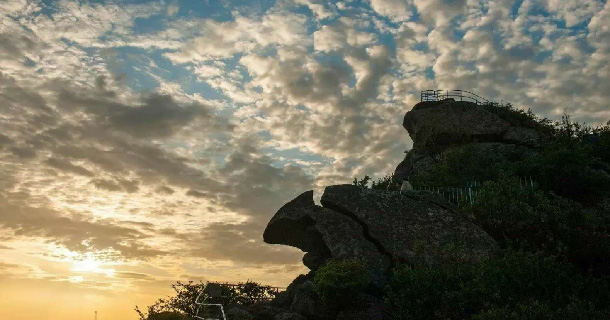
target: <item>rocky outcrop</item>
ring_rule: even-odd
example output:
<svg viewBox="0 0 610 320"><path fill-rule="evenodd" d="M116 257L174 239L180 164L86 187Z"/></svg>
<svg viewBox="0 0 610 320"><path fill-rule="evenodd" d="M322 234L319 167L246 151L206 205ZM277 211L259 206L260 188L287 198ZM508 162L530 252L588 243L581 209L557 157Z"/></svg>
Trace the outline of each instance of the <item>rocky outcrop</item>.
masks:
<svg viewBox="0 0 610 320"><path fill-rule="evenodd" d="M284 301L282 319L299 319L303 316L308 319L327 319L333 308L325 309L314 289L313 281L316 270L332 259L357 259L366 263L374 286L368 288L365 301L358 306L347 310L334 310L333 319L387 319L383 309L383 302L373 295L387 284L389 271L397 264L420 264L435 266L453 262L475 263L493 255L499 250L497 243L481 228L459 212L455 206L438 194L420 191L409 191L403 194L393 191L368 189L350 185L327 186L321 198L321 207L313 202L313 191L305 192L280 208L268 224L263 235L265 243L294 246L305 252L303 262L312 272L298 277L278 299ZM535 155L538 146L548 139L535 125L525 125L525 120L511 119L511 113L467 102L448 100L419 103L405 115L403 124L414 142L414 147L396 169L394 179L400 181L419 173L432 171L454 152L461 152L465 155L493 163Z"/></svg>
<svg viewBox="0 0 610 320"><path fill-rule="evenodd" d="M382 282L383 275L390 266L392 258L407 263L417 263L436 264L451 260L476 261L493 253L497 247L495 241L480 228L447 206L439 202L443 199L432 200L420 197L405 195L395 192L360 188L352 185L339 185L326 188L321 200L323 207L314 204L312 191L305 192L282 207L270 221L264 233L264 239L266 243L291 245L308 253L304 256L315 255L318 261L329 259L359 259L365 262L375 280ZM309 267L315 270L321 263L312 265L304 259Z"/></svg>
<svg viewBox="0 0 610 320"><path fill-rule="evenodd" d="M550 136L532 124L526 125L499 113L493 112L493 107L486 107L470 102L455 101L451 98L442 101L426 102L421 102L414 106L404 117L403 126L408 132L413 142L413 149L408 152L404 159L397 167L394 173L394 179L398 182L409 179L415 175L432 171L443 158L454 152L459 152L462 147L474 147L479 154L492 154L497 157L499 161L510 158L516 153L524 154L529 153L548 140Z"/></svg>
<svg viewBox="0 0 610 320"><path fill-rule="evenodd" d="M227 308L226 315L228 319L237 320L252 320L253 316L247 311L243 308L238 306L234 306L231 308Z"/></svg>
<svg viewBox="0 0 610 320"><path fill-rule="evenodd" d="M272 218L264 232L263 237L264 241L271 244L283 244L299 248L306 253L303 259L304 264L311 270L315 270L331 258L345 259L354 258L362 260L369 266L372 278L381 284L383 274L390 265L390 258L379 251L375 244L363 237L364 232L363 227L350 217L316 205L313 200L313 191L307 191L285 205Z"/></svg>
<svg viewBox="0 0 610 320"><path fill-rule="evenodd" d="M403 127L408 131L413 143L413 149L419 149L443 146L454 144L463 144L469 142L497 142L533 145L539 144L543 137L535 128L519 126L486 108L471 102L454 101L452 98L441 101L429 102L422 102L415 105L411 111L407 112L404 118Z"/></svg>
<svg viewBox="0 0 610 320"><path fill-rule="evenodd" d="M321 199L323 206L350 217L361 225L365 231L363 236L375 244L378 249L406 263L423 263L432 265L455 260L472 262L488 256L498 248L495 241L479 227L443 203L441 198L434 200L392 192L360 188L350 185L338 185L327 187Z"/></svg>

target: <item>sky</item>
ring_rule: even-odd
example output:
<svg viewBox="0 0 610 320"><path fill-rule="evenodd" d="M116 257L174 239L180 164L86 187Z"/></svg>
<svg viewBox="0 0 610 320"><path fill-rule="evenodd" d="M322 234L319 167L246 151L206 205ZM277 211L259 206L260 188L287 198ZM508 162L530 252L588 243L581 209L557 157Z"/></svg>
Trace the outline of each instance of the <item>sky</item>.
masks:
<svg viewBox="0 0 610 320"><path fill-rule="evenodd" d="M376 178L392 172L412 144L401 124L403 115L419 101L420 89L469 90L491 100L507 102L557 120L566 108L575 120L597 125L610 119L610 3L597 0L356 0L334 1L296 0L72 1L0 0L0 319L92 319L96 309L100 320L136 320L135 305L143 307L170 293L174 281L254 281L285 287L296 275L306 272L299 249L262 243L262 233L268 221L282 204L312 188L318 198L326 185L348 183L367 174Z"/></svg>

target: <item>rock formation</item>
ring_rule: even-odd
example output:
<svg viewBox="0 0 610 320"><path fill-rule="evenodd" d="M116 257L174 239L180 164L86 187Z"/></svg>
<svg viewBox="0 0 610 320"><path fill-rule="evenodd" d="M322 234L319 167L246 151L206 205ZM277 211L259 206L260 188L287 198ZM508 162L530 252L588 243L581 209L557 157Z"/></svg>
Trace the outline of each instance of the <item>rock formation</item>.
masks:
<svg viewBox="0 0 610 320"><path fill-rule="evenodd" d="M413 142L413 149L409 151L403 162L398 165L394 174L396 182L407 179L414 174L431 171L445 154L449 148L474 143L479 152L496 154L500 157L507 156L512 153L523 153L535 148L546 141L548 137L534 123L522 122L498 112L498 108L486 107L470 102L448 99L440 101L430 101L417 103L411 111L407 112L403 121L403 126L408 132Z"/></svg>
<svg viewBox="0 0 610 320"><path fill-rule="evenodd" d="M440 199L428 194L414 192L403 195L397 192L367 189L351 185L327 186L321 199L322 206L315 205L313 198L313 191L307 191L285 205L279 210L269 223L264 233L264 242L294 246L306 252L303 261L313 272L328 259L359 259L365 262L371 271L371 275L380 281L392 262L437 264L449 260L476 261L491 254L496 248L495 242L482 229L454 210Z"/></svg>
<svg viewBox="0 0 610 320"><path fill-rule="evenodd" d="M307 319L323 319L324 310L313 288L313 275L316 270L332 259L357 259L366 263L374 286L381 289L387 283L389 271L396 264L422 264L434 266L448 262L477 262L498 252L498 245L487 233L439 195L422 191L409 191L404 194L394 191L368 189L352 185L327 186L321 198L321 206L314 204L313 191L306 191L280 208L264 230L264 241L271 244L281 244L296 247L305 252L303 263L313 272L299 276L282 296L283 301L290 306L280 318L297 319L304 315ZM395 179L402 180L414 173L426 172L434 168L448 152L467 145L476 151L502 159L515 154L523 155L534 151L547 137L532 123L522 122L505 114L499 109L449 99L441 101L419 103L405 115L403 125L414 142L414 147L396 169ZM381 302L370 296L362 310L341 310L336 319L384 319Z"/></svg>

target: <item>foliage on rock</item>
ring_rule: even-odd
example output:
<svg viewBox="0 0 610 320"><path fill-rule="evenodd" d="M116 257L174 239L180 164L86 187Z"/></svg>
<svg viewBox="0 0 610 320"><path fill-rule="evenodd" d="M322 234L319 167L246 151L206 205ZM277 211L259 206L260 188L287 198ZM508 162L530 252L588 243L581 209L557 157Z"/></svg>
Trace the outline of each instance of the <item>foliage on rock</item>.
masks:
<svg viewBox="0 0 610 320"><path fill-rule="evenodd" d="M335 260L331 261L319 269L316 273L314 280L315 290L325 304L331 306L346 307L357 303L369 284L369 273L366 265L362 261L350 259L344 260Z"/></svg>

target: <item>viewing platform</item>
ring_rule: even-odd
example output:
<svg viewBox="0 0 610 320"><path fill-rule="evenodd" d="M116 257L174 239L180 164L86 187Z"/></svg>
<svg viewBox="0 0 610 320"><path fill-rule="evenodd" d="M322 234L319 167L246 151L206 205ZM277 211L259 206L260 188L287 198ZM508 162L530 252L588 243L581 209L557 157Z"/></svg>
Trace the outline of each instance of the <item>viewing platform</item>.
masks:
<svg viewBox="0 0 610 320"><path fill-rule="evenodd" d="M457 101L466 101L476 103L477 105L490 103L490 101L474 93L468 91L462 90L422 90L421 95L420 102L435 101L440 101L451 98Z"/></svg>

